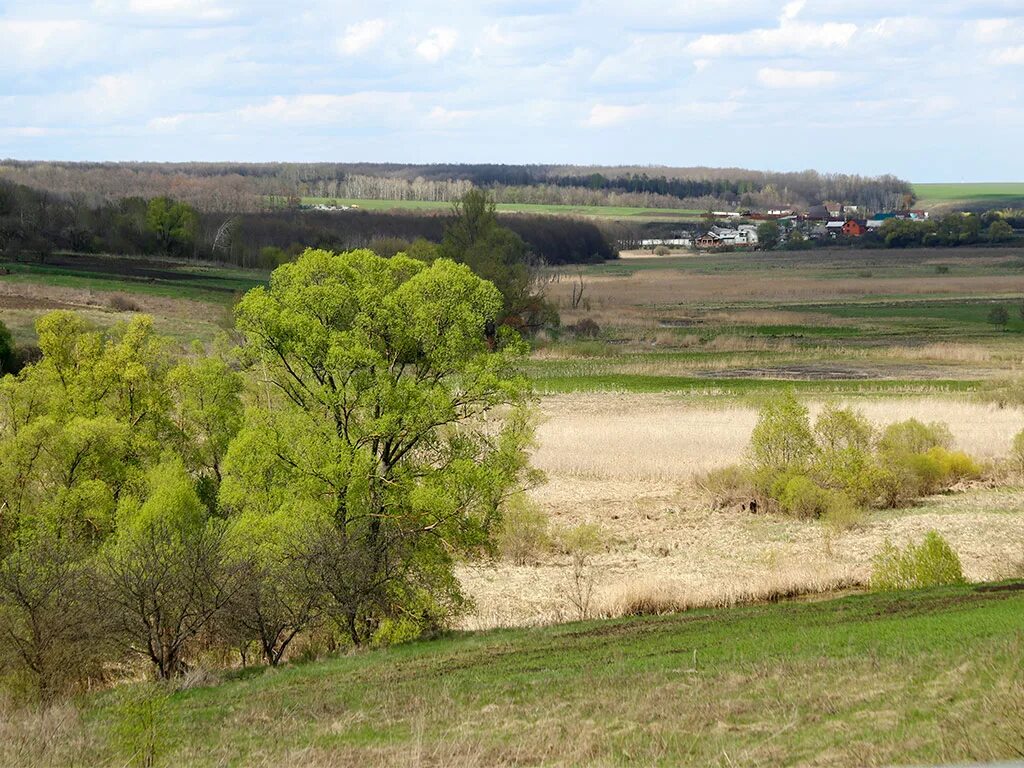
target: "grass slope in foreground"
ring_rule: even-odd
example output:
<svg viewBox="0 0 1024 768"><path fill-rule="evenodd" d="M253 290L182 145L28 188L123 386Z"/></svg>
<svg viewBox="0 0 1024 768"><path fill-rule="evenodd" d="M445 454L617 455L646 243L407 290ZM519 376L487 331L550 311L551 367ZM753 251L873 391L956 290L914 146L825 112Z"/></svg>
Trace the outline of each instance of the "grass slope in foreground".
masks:
<svg viewBox="0 0 1024 768"><path fill-rule="evenodd" d="M888 595L862 595L815 603L788 603L455 636L270 671L251 670L217 686L180 691L157 703L157 765L605 765L924 764L1011 756L1024 746L1024 653L1022 584L949 588ZM121 704L131 687L88 698L81 721L58 741L85 764L125 764L127 746L116 738L136 711ZM0 761L7 765L48 758L11 743L0 749Z"/></svg>

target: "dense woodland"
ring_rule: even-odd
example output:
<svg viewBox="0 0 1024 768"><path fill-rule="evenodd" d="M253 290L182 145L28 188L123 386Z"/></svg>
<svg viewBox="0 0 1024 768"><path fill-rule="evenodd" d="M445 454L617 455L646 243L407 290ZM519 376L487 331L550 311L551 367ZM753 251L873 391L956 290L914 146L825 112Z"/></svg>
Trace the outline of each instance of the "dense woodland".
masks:
<svg viewBox="0 0 1024 768"><path fill-rule="evenodd" d="M599 167L527 165L412 165L353 163L280 163L258 164L230 163L72 163L5 161L0 164L0 174L9 180L53 192L112 200L127 196L148 198L166 196L187 202L202 211L254 212L266 208L268 196L358 198L402 200L455 201L473 186L489 190L498 202L640 206L666 208L756 208L786 206L811 206L831 199L875 210L888 210L903 207L914 199L910 184L893 176L869 177L814 172L780 173L731 168Z"/></svg>
<svg viewBox="0 0 1024 768"><path fill-rule="evenodd" d="M308 245L340 251L364 247L382 240L411 242L421 238L438 244L455 213L439 214L390 213L362 211L328 212L273 211L242 212L203 210L178 197L112 197L40 190L0 179L0 252L11 258L39 259L55 251L136 255L170 255L216 261L246 267L276 267L284 254L293 256ZM610 241L595 224L586 220L545 216L503 215L501 223L521 237L531 258L550 264L583 263L616 257Z"/></svg>

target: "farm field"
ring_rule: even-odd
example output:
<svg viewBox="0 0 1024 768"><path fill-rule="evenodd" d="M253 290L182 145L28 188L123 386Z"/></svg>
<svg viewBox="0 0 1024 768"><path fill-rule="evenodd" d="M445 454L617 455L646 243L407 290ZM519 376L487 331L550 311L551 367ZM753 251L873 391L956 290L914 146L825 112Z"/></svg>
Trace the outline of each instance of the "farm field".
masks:
<svg viewBox="0 0 1024 768"><path fill-rule="evenodd" d="M886 539L899 542L920 539L927 530L938 530L958 551L967 577L981 582L1006 577L1024 560L1024 488L977 485L952 495L935 497L904 510L867 513L862 522L851 530L832 530L817 521L751 514L734 508L714 509L698 488L704 473L743 461L759 409L726 397L722 403L703 396L598 393L549 396L542 400L534 464L545 472L547 482L530 493L556 530L591 522L604 532L603 548L593 559L594 611L615 616L618 604L636 594L666 595L684 605L726 605L775 595L863 587L869 579L872 558ZM505 562L466 565L459 574L477 603L476 611L463 622L467 629L549 623L573 618L565 556L554 551L522 567ZM1008 455L1014 435L1024 427L1024 410L983 403L959 396L863 396L807 400L813 417L826 401L853 405L878 427L913 417L925 422L941 420L950 425L956 448L991 463Z"/></svg>
<svg viewBox="0 0 1024 768"><path fill-rule="evenodd" d="M670 209L611 206L508 203L497 203L496 208L499 213L521 213L619 219L662 221L697 221L704 212L690 209ZM453 206L450 202L386 200L343 198L329 198L307 197L302 199L303 205L336 205L375 211L405 210L422 212L427 211L449 212Z"/></svg>
<svg viewBox="0 0 1024 768"><path fill-rule="evenodd" d="M964 206L970 207L981 206L988 208L1019 208L1024 206L1024 182L1008 182L1006 183L914 183L913 188L918 200L916 205L925 209Z"/></svg>
<svg viewBox="0 0 1024 768"><path fill-rule="evenodd" d="M548 480L530 493L556 527L595 522L607 534L598 564L597 605L613 605L625 589L663 590L693 604L720 604L770 593L854 587L865 582L872 555L886 538L902 541L937 528L957 547L971 578L992 579L1024 556L1024 490L978 486L895 513L872 513L855 529L832 534L817 523L710 509L694 481L702 472L742 461L760 404L789 388L818 410L824 402L846 402L862 410L877 426L911 417L949 422L958 447L987 462L1003 460L1024 423L1024 411L994 404L993 383L1024 372L1023 259L1016 249L977 248L959 250L853 251L685 256L615 262L562 272L547 288L568 328L559 339L540 340L525 366L539 392L536 463ZM175 263L133 262L66 256L45 265L12 264L0 280L0 316L23 344L32 342L34 318L54 308L74 308L102 326L131 316L114 297L128 297L133 308L153 314L159 330L183 341L196 338L208 343L230 326L230 306L238 292L267 278L264 274ZM549 552L535 565L514 566L502 561L466 564L459 575L477 605L462 623L469 628L545 623L570 617L563 594L565 558ZM576 337L570 327L586 318L599 324L597 337ZM988 323L988 313L997 305L1008 309L1006 325ZM572 284L583 277L584 300L572 308Z"/></svg>
<svg viewBox="0 0 1024 768"><path fill-rule="evenodd" d="M812 602L793 602L645 618L567 624L550 628L465 634L272 670L258 668L195 680L175 690L132 685L84 697L79 705L0 715L0 762L7 766L124 765L143 749L151 765L365 766L604 765L840 765L945 764L1010 758L1024 747L1019 711L1024 701L1020 623L1024 594L1014 582Z"/></svg>

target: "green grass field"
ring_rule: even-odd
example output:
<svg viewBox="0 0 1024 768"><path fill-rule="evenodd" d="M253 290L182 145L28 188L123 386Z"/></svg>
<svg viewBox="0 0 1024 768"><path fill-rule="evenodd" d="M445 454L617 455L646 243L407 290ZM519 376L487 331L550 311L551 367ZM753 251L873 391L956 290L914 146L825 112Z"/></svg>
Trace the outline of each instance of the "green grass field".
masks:
<svg viewBox="0 0 1024 768"><path fill-rule="evenodd" d="M607 206L587 206L501 203L496 206L498 211L504 213L521 213L578 216L602 218L665 221L688 221L698 219L703 212L689 209L661 209ZM415 201L403 201L307 197L302 199L303 205L316 205L321 204L347 206L374 211L404 210L409 211L451 211L452 204L447 202Z"/></svg>
<svg viewBox="0 0 1024 768"><path fill-rule="evenodd" d="M796 602L510 631L464 634L271 670L257 668L229 675L223 683L178 691L132 685L80 699L80 713L59 724L61 737L47 741L45 727L20 726L21 739L0 740L0 760L4 765L309 766L346 765L839 765L928 764L1013 757L1024 747L1024 633L1024 592L1017 583L997 588L968 586L889 595L863 595L821 602Z"/></svg>
<svg viewBox="0 0 1024 768"><path fill-rule="evenodd" d="M995 208L1024 208L1024 182L1007 182L1005 183L914 183L913 188L918 200L917 205L923 208L965 206Z"/></svg>

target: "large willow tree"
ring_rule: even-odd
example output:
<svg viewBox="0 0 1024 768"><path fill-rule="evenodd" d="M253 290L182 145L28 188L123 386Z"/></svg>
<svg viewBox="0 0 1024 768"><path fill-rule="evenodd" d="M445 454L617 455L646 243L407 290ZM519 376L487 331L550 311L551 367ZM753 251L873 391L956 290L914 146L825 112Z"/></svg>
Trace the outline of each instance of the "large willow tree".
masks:
<svg viewBox="0 0 1024 768"><path fill-rule="evenodd" d="M365 250L338 254L309 249L297 261L275 269L269 287L252 289L237 306L237 322L257 384L254 402L226 459L221 503L235 517L251 520L252 548L289 559L290 583L284 594L264 589L249 608L254 615L288 616L296 573L309 580L307 588L328 595L327 610L357 645L398 626L413 631L440 626L465 603L452 570L455 556L485 545L502 501L530 480L525 450L532 436L527 417L528 386L515 367L525 348L515 335L488 339L486 330L503 311L502 296L494 285L475 276L468 267L443 259L428 265L400 254L387 260Z"/></svg>

